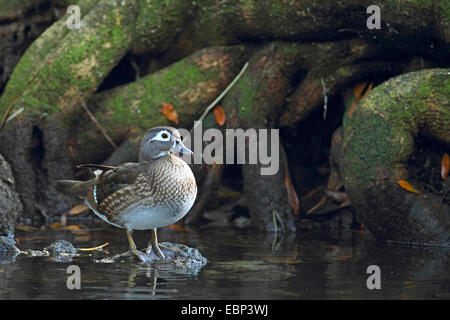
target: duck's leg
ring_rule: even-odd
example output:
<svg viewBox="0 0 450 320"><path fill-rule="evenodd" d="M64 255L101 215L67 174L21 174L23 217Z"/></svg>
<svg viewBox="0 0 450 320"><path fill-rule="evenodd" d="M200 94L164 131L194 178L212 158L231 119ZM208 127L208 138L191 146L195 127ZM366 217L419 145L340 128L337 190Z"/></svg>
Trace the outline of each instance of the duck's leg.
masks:
<svg viewBox="0 0 450 320"><path fill-rule="evenodd" d="M135 243L132 236L132 230L127 229L126 231L128 240L129 242L130 250L143 262L147 261L146 260L144 255L142 252L138 251Z"/></svg>
<svg viewBox="0 0 450 320"><path fill-rule="evenodd" d="M154 248L157 254L161 259L165 259L165 257L160 248L158 243L157 236L157 229L155 228L156 229L152 229L152 235L150 243L149 242L146 252L148 254L152 253L151 252L152 248Z"/></svg>
<svg viewBox="0 0 450 320"><path fill-rule="evenodd" d="M154 247L159 257L160 257L165 260L165 257L161 250L162 249L169 251L171 251L179 255L184 256L183 252L177 249L168 247L159 243L157 240L157 236L156 229L152 229L152 236L151 240L148 245L146 252L148 254L150 254L152 247Z"/></svg>

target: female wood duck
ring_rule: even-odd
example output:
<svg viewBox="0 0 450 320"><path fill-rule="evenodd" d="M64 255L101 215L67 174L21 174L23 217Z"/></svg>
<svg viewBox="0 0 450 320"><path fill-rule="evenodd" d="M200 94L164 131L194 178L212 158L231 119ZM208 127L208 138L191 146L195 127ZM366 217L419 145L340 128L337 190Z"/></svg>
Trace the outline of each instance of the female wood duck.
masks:
<svg viewBox="0 0 450 320"><path fill-rule="evenodd" d="M174 223L183 218L192 206L196 198L197 190L195 178L191 169L184 161L171 153L176 152L191 154L193 152L183 145L180 135L177 129L170 127L154 127L145 134L142 140L138 163L126 163L106 172L98 170L94 179L86 181L59 180L56 186L63 192L68 194L82 196L87 206L101 219L117 227L126 229L128 239L131 251L143 261L147 261L142 252L138 251L132 237L133 230L152 230L152 238L147 248L147 255L153 248L161 259L165 258L158 244L156 230Z"/></svg>

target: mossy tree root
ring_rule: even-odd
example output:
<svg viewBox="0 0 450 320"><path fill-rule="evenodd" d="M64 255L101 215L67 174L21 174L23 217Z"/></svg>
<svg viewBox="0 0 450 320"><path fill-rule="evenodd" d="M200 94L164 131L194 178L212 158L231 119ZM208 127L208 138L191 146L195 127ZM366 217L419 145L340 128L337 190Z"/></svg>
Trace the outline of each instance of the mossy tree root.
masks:
<svg viewBox="0 0 450 320"><path fill-rule="evenodd" d="M170 56L175 59L204 47L214 45L237 44L244 40L259 41L275 40L311 42L316 41L329 41L357 35L381 46L413 54L430 56L435 58L448 59L449 45L449 31L450 7L447 0L426 1L410 0L401 1L381 0L376 3L381 9L381 29L369 30L365 24L370 15L366 13L366 9L375 3L369 0L347 0L343 1L315 0L298 1L286 0L227 0L218 2L214 0L197 0L193 10L192 17L171 48ZM436 35L432 41L430 34Z"/></svg>
<svg viewBox="0 0 450 320"><path fill-rule="evenodd" d="M145 131L154 126L161 125L168 125L189 129L205 109L226 87L238 73L249 57L250 51L242 46L230 46L228 47L213 47L200 50L184 59L165 68L142 78L134 82L94 95L89 101L89 106L95 117L102 125L113 140L119 143L125 138L131 135L133 141L138 141ZM85 113L81 113L76 118L71 126L75 130L69 135L73 143L73 158L76 163L101 161L103 156L111 151L111 147L104 137L99 137L99 132ZM163 103L171 104L177 113L179 122L175 123L164 116L161 111Z"/></svg>
<svg viewBox="0 0 450 320"><path fill-rule="evenodd" d="M207 46L239 44L245 41L300 41L291 44L273 42L253 56L253 68L225 101L230 127L274 128L285 99L292 89L293 75L299 72L307 73L309 79L318 79L324 74L311 72L317 49L328 45L332 56L344 60L350 48L369 56L368 46L361 40L362 46L346 46L346 40L331 46L324 42L357 35L372 41L376 32L376 44L388 48L398 47L413 54L434 56L442 60L448 58L448 27L449 8L446 0L428 1L406 0L400 3L384 0L377 2L381 8L383 25L381 30L368 30L365 25L368 16L365 10L372 2L368 1L345 0L337 3L326 0L293 1L289 0L227 0L218 2L214 0L183 1L169 0L146 1L142 0L113 1L107 0L77 1L81 7L82 25L81 30L69 30L66 25L67 16L55 23L35 41L22 58L13 73L0 100L0 114L17 115L3 129L0 135L0 151L13 166L13 172L26 213L32 216L36 203L49 215L67 207L69 201L59 201L51 186L50 180L70 177L71 161L97 160L107 151L108 145L98 134L94 126L79 123L91 123L82 114L79 101L91 98L109 73L127 53L149 53L153 56L166 52L167 59L161 65L167 65ZM103 102L87 105L116 142L123 140L131 126L137 126L138 133L155 124L170 124L159 112L162 102L171 103L179 113L180 126L190 126L207 103L220 92L242 66L240 58L220 59L220 53L212 59L196 62L204 66L186 66L181 62L159 72L144 81L122 87L95 98L105 98ZM280 216L291 222L287 209L282 205ZM282 175L273 176L273 183L281 187ZM248 186L252 185L252 174L244 174ZM69 154L67 140L73 141L73 155ZM41 1L25 0L25 6ZM270 229L270 223L262 222L263 228ZM275 202L283 203L285 198L281 195ZM70 4L64 0L54 0L59 4ZM11 1L0 1L0 8ZM305 41L320 41L304 46ZM258 188L246 187L249 193ZM18 13L16 6L9 11ZM221 57L231 56L223 51ZM436 34L432 40L428 34Z"/></svg>
<svg viewBox="0 0 450 320"><path fill-rule="evenodd" d="M340 168L346 190L359 218L379 239L400 241L448 244L450 240L450 225L449 204L444 202L442 197L422 191L418 194L409 192L398 185L398 180L405 180L416 186L420 184L409 174L408 161L414 150L414 141L419 133L442 142L444 148L450 146L450 79L448 75L449 69L430 69L402 75L389 80L372 90L356 109L350 119L345 131Z"/></svg>
<svg viewBox="0 0 450 320"><path fill-rule="evenodd" d="M299 71L300 62L302 57L301 45L295 43L273 42L256 51L249 61L249 68L236 85L230 91L224 99L222 105L227 115L226 128L259 129L272 129L277 127L276 120L292 87L293 76ZM261 175L261 168L266 166L262 164L242 164L244 194L247 201L250 215L253 225L260 229L268 231L291 231L295 230L293 211L289 203L285 182L285 176L287 169L287 162L280 142L278 171L272 175ZM275 152L270 147L269 142L269 154Z"/></svg>
<svg viewBox="0 0 450 320"><path fill-rule="evenodd" d="M323 107L324 101L324 87L325 85L327 97L333 97L347 87L362 78L366 79L372 77L386 76L398 74L404 66L401 63L381 61L377 62L373 61L364 61L362 62L354 63L320 73L314 72L315 70L310 71L290 96L286 99L286 107L279 120L280 126L293 126L299 121L307 118L311 113L319 108Z"/></svg>

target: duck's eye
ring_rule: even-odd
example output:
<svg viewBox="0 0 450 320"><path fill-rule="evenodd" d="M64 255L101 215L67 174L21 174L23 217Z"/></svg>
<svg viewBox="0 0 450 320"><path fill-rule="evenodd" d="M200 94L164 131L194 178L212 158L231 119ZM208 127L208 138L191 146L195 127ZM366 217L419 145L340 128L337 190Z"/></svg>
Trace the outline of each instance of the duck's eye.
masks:
<svg viewBox="0 0 450 320"><path fill-rule="evenodd" d="M164 131L160 131L151 139L148 141L154 141L152 140L159 141L169 141L171 136L170 132Z"/></svg>

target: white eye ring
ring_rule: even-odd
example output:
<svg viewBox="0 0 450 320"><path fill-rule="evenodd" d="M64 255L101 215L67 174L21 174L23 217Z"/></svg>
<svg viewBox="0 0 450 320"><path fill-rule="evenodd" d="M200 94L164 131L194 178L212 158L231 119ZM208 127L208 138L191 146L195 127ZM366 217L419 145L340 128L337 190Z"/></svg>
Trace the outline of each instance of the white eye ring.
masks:
<svg viewBox="0 0 450 320"><path fill-rule="evenodd" d="M160 141L170 141L171 137L171 133L169 131L165 130L161 130L157 135L150 140L151 141L155 140Z"/></svg>

